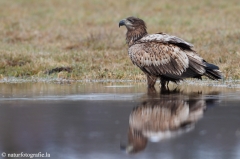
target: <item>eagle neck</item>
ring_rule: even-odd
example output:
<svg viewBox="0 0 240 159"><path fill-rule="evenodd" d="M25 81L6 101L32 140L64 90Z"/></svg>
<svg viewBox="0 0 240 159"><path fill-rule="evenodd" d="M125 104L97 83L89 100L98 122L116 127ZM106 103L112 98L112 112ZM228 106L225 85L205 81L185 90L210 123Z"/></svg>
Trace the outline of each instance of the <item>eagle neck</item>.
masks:
<svg viewBox="0 0 240 159"><path fill-rule="evenodd" d="M145 28L143 29L129 30L127 31L126 36L126 41L129 47L130 46L134 44L134 43L140 39L148 34Z"/></svg>

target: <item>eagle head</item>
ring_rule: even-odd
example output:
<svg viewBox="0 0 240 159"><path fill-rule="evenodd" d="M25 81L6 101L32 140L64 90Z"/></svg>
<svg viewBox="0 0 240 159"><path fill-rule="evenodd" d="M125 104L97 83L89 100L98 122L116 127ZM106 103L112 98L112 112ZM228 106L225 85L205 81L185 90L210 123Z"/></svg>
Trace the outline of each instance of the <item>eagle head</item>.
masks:
<svg viewBox="0 0 240 159"><path fill-rule="evenodd" d="M145 22L141 19L134 17L129 17L125 19L122 19L119 23L119 27L125 25L127 29L126 38L126 42L128 45L129 46L133 45L136 41L140 39L144 36L148 34L147 33Z"/></svg>
<svg viewBox="0 0 240 159"><path fill-rule="evenodd" d="M141 19L134 17L129 17L125 19L122 19L119 23L119 27L125 25L128 30L133 30L139 27L143 27L145 30L146 28L145 22Z"/></svg>

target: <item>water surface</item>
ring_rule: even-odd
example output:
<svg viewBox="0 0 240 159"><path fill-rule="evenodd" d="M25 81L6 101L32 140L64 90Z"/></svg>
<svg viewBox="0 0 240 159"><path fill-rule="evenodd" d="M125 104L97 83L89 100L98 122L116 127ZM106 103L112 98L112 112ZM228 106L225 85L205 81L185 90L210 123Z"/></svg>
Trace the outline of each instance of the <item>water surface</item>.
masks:
<svg viewBox="0 0 240 159"><path fill-rule="evenodd" d="M236 159L240 158L240 101L239 97L240 93L239 89L196 86L180 86L174 90L175 86L171 87L172 91L166 92L147 90L145 84L127 83L119 83L87 84L75 83L70 84L38 83L23 83L21 84L0 84L0 153L31 153L46 152L50 154L52 158L64 158L62 159L81 158L87 159L96 158L102 158L106 159L111 158L159 158L170 159L189 158L200 159L223 158Z"/></svg>

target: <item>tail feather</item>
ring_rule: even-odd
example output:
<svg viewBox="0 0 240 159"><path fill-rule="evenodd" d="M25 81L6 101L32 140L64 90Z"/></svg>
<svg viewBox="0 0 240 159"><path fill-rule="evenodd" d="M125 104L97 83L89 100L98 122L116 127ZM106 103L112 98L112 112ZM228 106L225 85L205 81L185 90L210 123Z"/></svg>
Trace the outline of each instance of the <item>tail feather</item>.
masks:
<svg viewBox="0 0 240 159"><path fill-rule="evenodd" d="M219 67L213 64L207 63L206 61L206 71L205 76L207 76L209 78L214 80L223 79L223 77L222 73L219 69Z"/></svg>

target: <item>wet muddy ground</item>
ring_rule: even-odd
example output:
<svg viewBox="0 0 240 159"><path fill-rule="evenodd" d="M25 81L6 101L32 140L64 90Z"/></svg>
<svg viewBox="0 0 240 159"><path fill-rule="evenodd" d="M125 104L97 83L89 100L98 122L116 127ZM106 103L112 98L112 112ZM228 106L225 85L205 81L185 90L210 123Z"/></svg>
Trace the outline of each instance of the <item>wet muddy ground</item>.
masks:
<svg viewBox="0 0 240 159"><path fill-rule="evenodd" d="M200 159L224 158L235 159L240 158L240 89L204 86L186 86L182 85L176 88L172 86L169 91L161 92L158 88L155 93L154 90L147 90L145 84L129 83L118 83L88 84L74 83L70 84L38 83L6 84L0 84L0 154L26 153L33 154L41 152L50 154L50 158L61 158L65 159L80 158L89 159L102 158L106 159L119 158L135 158L142 159L146 158L183 159L189 158Z"/></svg>

